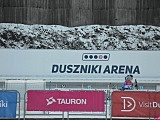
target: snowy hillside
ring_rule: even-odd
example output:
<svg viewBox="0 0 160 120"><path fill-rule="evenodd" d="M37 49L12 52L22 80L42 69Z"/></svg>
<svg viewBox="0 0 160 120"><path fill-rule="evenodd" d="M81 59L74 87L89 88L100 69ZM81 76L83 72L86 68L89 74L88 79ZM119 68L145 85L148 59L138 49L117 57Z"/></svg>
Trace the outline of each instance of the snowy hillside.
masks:
<svg viewBox="0 0 160 120"><path fill-rule="evenodd" d="M152 26L139 25L137 26L129 25L131 26L118 26L98 25L94 25L74 27L66 27L58 25L29 25L17 24L1 23L0 26L0 48L23 49L63 49L70 50L68 49L79 50L160 50L160 27Z"/></svg>

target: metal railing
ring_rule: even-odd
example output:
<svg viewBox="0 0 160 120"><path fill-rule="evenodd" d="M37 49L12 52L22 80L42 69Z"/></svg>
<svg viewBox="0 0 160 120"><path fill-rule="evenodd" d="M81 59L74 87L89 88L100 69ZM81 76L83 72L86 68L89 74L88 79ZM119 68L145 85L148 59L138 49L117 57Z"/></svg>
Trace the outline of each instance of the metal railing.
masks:
<svg viewBox="0 0 160 120"><path fill-rule="evenodd" d="M73 118L77 117L88 118L88 117L93 118L101 118L106 120L108 119L112 120L114 118L112 115L112 92L115 91L120 91L116 89L104 89L105 93L106 91L105 112L97 113L99 112L61 112L43 111L37 111L39 112L31 111L26 111L26 103L27 105L26 96L26 91L29 90L50 90L47 88L46 87L46 83L44 80L40 81L34 81L30 82L26 81L21 81L21 82L17 80L13 82L8 82L9 80L7 82L3 83L3 86L2 91L16 91L18 94L18 98L19 98L17 102L18 103L17 116L15 117L19 118L17 119L24 118L24 120L25 120L26 116L28 118L62 118L62 120L63 120L66 118L69 120L69 118ZM58 88L57 86L54 88L50 89L53 90L70 90L73 88ZM83 86L82 84L82 88L75 88L72 90L84 90ZM143 118L146 119L154 119L156 118L151 118L149 115L148 118ZM149 90L135 90L138 91L143 91L145 92ZM91 88L87 90L96 90ZM127 117L124 118L127 119ZM137 117L133 118L136 119L136 118ZM142 117L141 119L143 119Z"/></svg>

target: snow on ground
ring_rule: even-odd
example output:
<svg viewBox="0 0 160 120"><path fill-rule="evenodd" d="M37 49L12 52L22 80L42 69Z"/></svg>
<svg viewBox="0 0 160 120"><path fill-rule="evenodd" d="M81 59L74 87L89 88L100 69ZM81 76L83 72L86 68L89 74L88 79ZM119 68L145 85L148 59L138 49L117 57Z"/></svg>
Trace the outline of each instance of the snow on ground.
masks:
<svg viewBox="0 0 160 120"><path fill-rule="evenodd" d="M160 50L160 27L145 25L139 25L119 26L97 25L93 25L74 27L68 27L57 25L31 25L4 23L0 23L0 48L23 49L55 49L78 50Z"/></svg>

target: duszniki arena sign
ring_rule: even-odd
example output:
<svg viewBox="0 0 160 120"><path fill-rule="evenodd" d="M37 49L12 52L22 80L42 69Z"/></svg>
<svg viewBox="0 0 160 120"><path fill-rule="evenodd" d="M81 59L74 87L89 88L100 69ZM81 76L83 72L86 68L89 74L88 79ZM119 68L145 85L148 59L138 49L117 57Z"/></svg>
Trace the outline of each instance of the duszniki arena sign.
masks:
<svg viewBox="0 0 160 120"><path fill-rule="evenodd" d="M106 79L104 80L110 79L114 80L122 79L127 74L133 74L137 78L142 79L140 80L152 79L152 80L160 78L160 73L159 75L160 67L159 61L160 59L160 51L104 51L72 50L34 50L30 49L26 50L1 49L0 54L1 58L0 65L0 78L16 78L18 77L26 79L27 78L60 79L95 79L99 80Z"/></svg>

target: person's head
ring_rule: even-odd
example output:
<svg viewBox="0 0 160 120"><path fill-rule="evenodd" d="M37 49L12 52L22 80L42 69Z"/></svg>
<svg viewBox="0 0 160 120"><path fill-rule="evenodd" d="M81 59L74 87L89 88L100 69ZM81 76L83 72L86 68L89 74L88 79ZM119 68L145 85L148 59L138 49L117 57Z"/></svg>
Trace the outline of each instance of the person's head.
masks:
<svg viewBox="0 0 160 120"><path fill-rule="evenodd" d="M128 75L125 77L125 81L126 80L132 81L133 79L133 75Z"/></svg>
<svg viewBox="0 0 160 120"><path fill-rule="evenodd" d="M131 82L133 79L133 75L130 75L131 79L130 77Z"/></svg>

